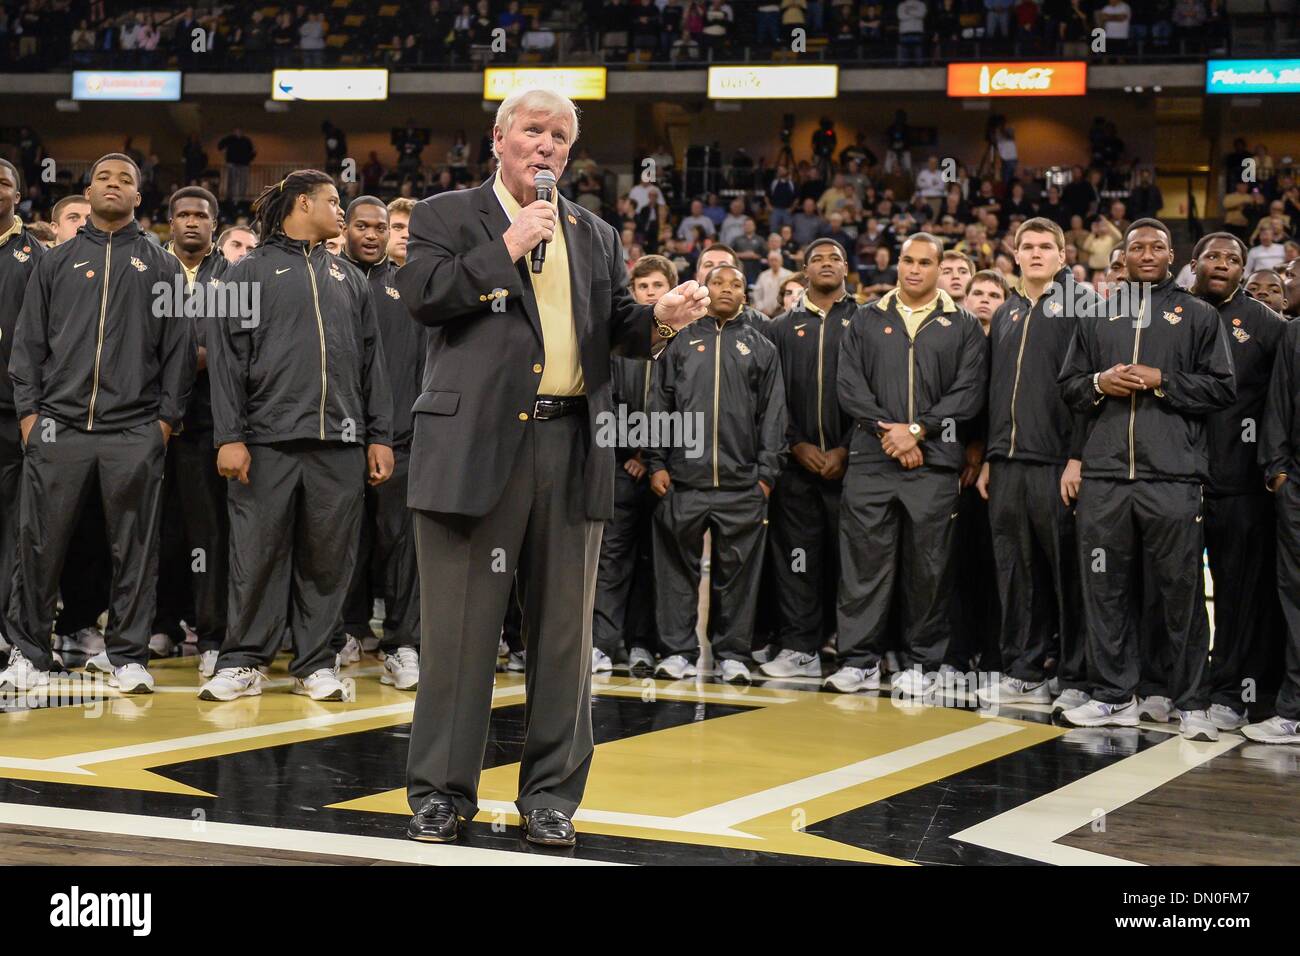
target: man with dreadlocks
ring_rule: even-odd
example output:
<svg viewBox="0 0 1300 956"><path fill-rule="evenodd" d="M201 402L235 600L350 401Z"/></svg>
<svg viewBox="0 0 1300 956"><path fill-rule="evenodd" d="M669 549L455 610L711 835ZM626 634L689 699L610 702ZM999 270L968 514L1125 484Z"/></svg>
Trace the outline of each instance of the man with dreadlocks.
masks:
<svg viewBox="0 0 1300 956"><path fill-rule="evenodd" d="M356 268L328 253L324 241L339 234L338 193L330 177L316 170L299 170L262 192L254 205L255 226L262 243L227 272L223 280L240 293L239 315L209 319L208 356L218 473L227 478L230 533L227 632L213 676L200 691L201 700L228 700L261 694L261 666L270 664L280 643L291 601L294 693L332 702L346 699L331 644L357 556L365 480L377 486L392 474L391 427L392 403L374 309L365 278Z"/></svg>

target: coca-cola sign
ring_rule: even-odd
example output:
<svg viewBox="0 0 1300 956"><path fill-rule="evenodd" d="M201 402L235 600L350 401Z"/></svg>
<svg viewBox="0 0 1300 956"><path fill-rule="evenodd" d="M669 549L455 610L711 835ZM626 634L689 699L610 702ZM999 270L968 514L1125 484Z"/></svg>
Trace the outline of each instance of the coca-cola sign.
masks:
<svg viewBox="0 0 1300 956"><path fill-rule="evenodd" d="M1087 88L1087 64L1082 61L1057 61L1053 62L1002 62L949 64L947 92L952 97L1063 96L1085 95Z"/></svg>

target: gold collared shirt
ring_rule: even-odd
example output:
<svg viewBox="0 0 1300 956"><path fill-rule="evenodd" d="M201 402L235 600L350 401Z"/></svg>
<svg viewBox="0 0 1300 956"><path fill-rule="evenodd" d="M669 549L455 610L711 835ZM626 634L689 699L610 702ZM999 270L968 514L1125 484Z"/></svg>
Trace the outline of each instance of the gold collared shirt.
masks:
<svg viewBox="0 0 1300 956"><path fill-rule="evenodd" d="M547 263L542 273L536 274L529 271L543 335L544 363L537 390L538 395L573 396L584 394L585 389L573 311L568 257L563 225L559 222L547 250ZM512 223L522 210L497 174L492 188Z"/></svg>

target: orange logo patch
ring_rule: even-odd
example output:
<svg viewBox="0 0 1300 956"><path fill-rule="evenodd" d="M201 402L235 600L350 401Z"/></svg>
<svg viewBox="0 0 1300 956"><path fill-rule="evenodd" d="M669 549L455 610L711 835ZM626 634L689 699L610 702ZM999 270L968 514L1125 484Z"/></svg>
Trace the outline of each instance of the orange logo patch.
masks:
<svg viewBox="0 0 1300 956"><path fill-rule="evenodd" d="M1242 323L1239 318L1235 318L1232 320L1232 324L1239 327Z"/></svg>
<svg viewBox="0 0 1300 956"><path fill-rule="evenodd" d="M87 270L85 274L86 278L90 279L94 277L95 273L93 270Z"/></svg>
<svg viewBox="0 0 1300 956"><path fill-rule="evenodd" d="M702 344L697 347L697 351L701 352L705 352L706 350L706 346Z"/></svg>
<svg viewBox="0 0 1300 956"><path fill-rule="evenodd" d="M884 333L887 334L892 334L893 330L891 326L886 326L884 329Z"/></svg>
<svg viewBox="0 0 1300 956"><path fill-rule="evenodd" d="M798 330L796 334L800 337L804 337L805 335L805 331L801 329L799 330Z"/></svg>
<svg viewBox="0 0 1300 956"><path fill-rule="evenodd" d="M1176 306L1173 312L1180 313L1183 311L1183 307L1181 306Z"/></svg>

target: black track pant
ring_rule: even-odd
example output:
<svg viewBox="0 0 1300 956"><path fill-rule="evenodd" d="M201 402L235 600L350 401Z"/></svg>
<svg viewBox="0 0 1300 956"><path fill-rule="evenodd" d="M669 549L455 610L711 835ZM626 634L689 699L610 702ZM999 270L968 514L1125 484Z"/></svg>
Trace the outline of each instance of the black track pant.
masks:
<svg viewBox="0 0 1300 956"><path fill-rule="evenodd" d="M834 602L839 575L838 528L842 483L827 481L796 464L782 470L776 480L771 507L769 570L781 627L775 641L780 648L816 655L834 629Z"/></svg>
<svg viewBox="0 0 1300 956"><path fill-rule="evenodd" d="M362 447L306 440L251 446L250 484L230 480L227 491L230 528L228 626L217 667L255 667L270 664L281 645L288 607L295 654L289 669L295 677L305 677L319 669L334 665L331 639L340 616L357 555L358 532L366 483L366 458Z"/></svg>
<svg viewBox="0 0 1300 956"><path fill-rule="evenodd" d="M660 502L654 517L654 561L656 592L656 616L663 656L695 657L700 646L696 634L703 537L710 530L712 544L709 631L714 658L747 661L751 656L755 615L767 523L767 500L757 483L750 489L696 489L674 486Z"/></svg>
<svg viewBox="0 0 1300 956"><path fill-rule="evenodd" d="M170 443L165 461L159 536L159 567L158 596L152 628L153 633L166 635L178 643L183 642L185 636L181 626L183 620L193 625L196 616L191 585L190 559L185 535L184 514L176 468L175 448L181 437L177 436L175 441Z"/></svg>
<svg viewBox="0 0 1300 956"><path fill-rule="evenodd" d="M148 641L156 603L159 521L165 446L159 423L149 422L119 431L86 433L42 417L33 428L25 452L17 563L8 615L9 637L38 669L51 670L51 635L59 580L79 516L92 489L92 478L97 475L112 557L111 608L105 646L113 666L149 661Z"/></svg>
<svg viewBox="0 0 1300 956"><path fill-rule="evenodd" d="M66 636L88 627L96 626L100 615L109 610L111 577L111 557L106 531L106 521L97 474L92 476L84 508L74 526L59 584L61 604L55 623L55 633Z"/></svg>
<svg viewBox="0 0 1300 956"><path fill-rule="evenodd" d="M921 467L907 472L890 464L889 471L865 471L851 466L845 479L840 516L840 547L841 575L838 608L838 646L841 665L867 669L876 665L887 649L892 606L901 601L901 635L900 662L904 668L919 664L925 672L937 670L944 660L951 637L950 603L959 482L956 472Z"/></svg>
<svg viewBox="0 0 1300 956"><path fill-rule="evenodd" d="M1001 643L1003 672L1011 677L1036 682L1045 679L1044 661L1051 656L1058 661L1056 674L1063 689L1088 690L1086 658L1081 630L1081 589L1073 513L1060 498L1061 465L997 460L990 465L989 510L998 591L1001 607Z"/></svg>
<svg viewBox="0 0 1300 956"><path fill-rule="evenodd" d="M376 582L385 600L385 616L381 652L392 653L402 646L419 648L419 606L418 577L412 515L406 504L410 456L410 446L393 447L395 469L389 480L378 486L366 486L364 514L361 524L358 557L354 568L341 626L343 641L348 633L359 638L370 634L372 582ZM335 645L342 646L336 634Z"/></svg>
<svg viewBox="0 0 1300 956"><path fill-rule="evenodd" d="M187 619L198 634L198 649L201 653L220 649L225 639L228 597L229 520L227 498L227 481L218 474L211 431L183 432L168 448L177 484L180 513L186 546L185 557L190 576L194 616Z"/></svg>
<svg viewBox="0 0 1300 956"><path fill-rule="evenodd" d="M1275 497L1277 521L1277 585L1286 625L1285 672L1276 700L1276 710L1279 715L1292 720L1300 719L1300 477L1291 477L1282 484Z"/></svg>
<svg viewBox="0 0 1300 956"><path fill-rule="evenodd" d="M658 499L649 488L648 475L635 482L620 464L616 466L614 511L611 519L605 523L597 579L593 620L593 644L616 661L634 646L651 650L656 647L650 538L653 509Z"/></svg>
<svg viewBox="0 0 1300 956"><path fill-rule="evenodd" d="M952 603L952 635L945 661L964 672L978 659L980 670L996 670L1001 667L1000 628L1000 611L988 504L973 485L963 489L958 498L958 516L956 520L954 554L954 599Z"/></svg>
<svg viewBox="0 0 1300 956"><path fill-rule="evenodd" d="M0 634L7 633L4 621L4 614L8 604L17 552L23 458L19 427L15 415L0 411Z"/></svg>
<svg viewBox="0 0 1300 956"><path fill-rule="evenodd" d="M1276 585L1276 535L1273 497L1264 491L1252 494L1205 498L1205 539L1214 586L1214 631L1208 681L1211 703L1224 704L1243 714L1262 688L1270 690L1277 668L1278 636L1283 626Z"/></svg>
<svg viewBox="0 0 1300 956"><path fill-rule="evenodd" d="M1204 597L1202 558L1204 546L1200 485L1189 482L1161 481L1122 481L1088 478L1082 484L1076 511L1089 677L1094 698L1105 703L1125 703L1135 695L1141 678L1138 607L1142 606L1138 593L1144 554L1150 562L1151 577L1144 584L1157 590L1163 611L1163 622L1170 652L1169 695L1180 710L1196 710L1208 707L1208 693L1205 677L1210 635Z"/></svg>

